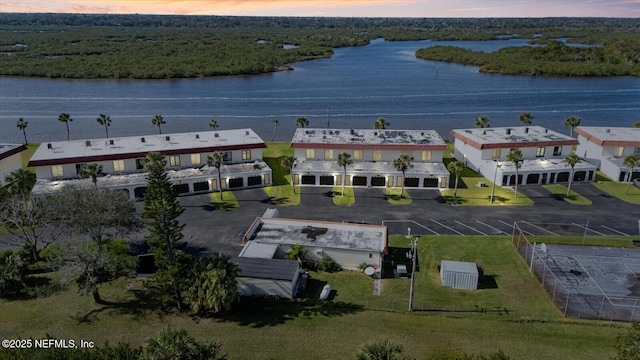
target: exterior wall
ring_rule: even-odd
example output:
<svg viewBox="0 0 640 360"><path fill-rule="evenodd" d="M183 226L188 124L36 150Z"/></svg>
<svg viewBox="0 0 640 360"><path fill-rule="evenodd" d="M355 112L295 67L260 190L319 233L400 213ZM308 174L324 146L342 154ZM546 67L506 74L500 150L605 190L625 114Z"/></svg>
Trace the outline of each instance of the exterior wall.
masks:
<svg viewBox="0 0 640 360"><path fill-rule="evenodd" d="M478 274L448 271L441 271L441 281L442 285L446 287L450 287L456 289L462 289L473 290L477 289L478 279Z"/></svg>
<svg viewBox="0 0 640 360"><path fill-rule="evenodd" d="M239 289L241 293L241 296L277 296L283 298L293 298L295 295L295 288L297 285L298 275L293 281L265 279L242 277L237 278Z"/></svg>
<svg viewBox="0 0 640 360"><path fill-rule="evenodd" d="M478 149L473 148L471 145L465 143L459 139L455 139L454 146L455 144L455 150L454 155L456 159L464 163L468 167L475 171L480 171L476 164L479 164L482 159L482 152ZM490 154L489 157L490 160Z"/></svg>
<svg viewBox="0 0 640 360"><path fill-rule="evenodd" d="M17 153L9 156L0 160L0 186L4 186L5 182L5 177L9 175L12 172L18 169L22 168L22 161L21 154Z"/></svg>
<svg viewBox="0 0 640 360"><path fill-rule="evenodd" d="M306 148L294 148L294 155L297 159L302 161L307 160L335 160L337 161L339 154L345 152L351 155L351 158L354 162L359 161L374 161L373 156L374 150L368 149L362 150L362 159L359 160L354 158L354 150L336 149L331 149L334 155L330 158L325 158L325 150L330 150L328 149L314 149L314 158L307 158ZM387 150L381 149L381 159L376 161L393 161L403 154L407 154L413 158L415 162L422 162L422 151L410 149L406 150ZM431 151L431 160L425 162L442 162L443 158L443 151Z"/></svg>

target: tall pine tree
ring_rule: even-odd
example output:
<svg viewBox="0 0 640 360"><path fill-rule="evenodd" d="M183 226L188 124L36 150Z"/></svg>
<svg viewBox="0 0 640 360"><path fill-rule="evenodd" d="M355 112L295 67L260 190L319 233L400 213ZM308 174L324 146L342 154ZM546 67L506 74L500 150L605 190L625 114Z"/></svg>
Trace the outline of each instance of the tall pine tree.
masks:
<svg viewBox="0 0 640 360"><path fill-rule="evenodd" d="M183 281L188 271L190 262L189 256L183 251L187 243L180 241L183 237L182 231L185 225L180 223L177 219L184 210L177 200L177 196L172 187L165 170L166 162L162 154L155 152L150 152L145 159L145 167L148 184L144 196L144 212L142 216L147 225L149 234L145 237L151 251L155 256L157 271L150 281L151 286L158 290L165 301L175 303L179 311L183 306Z"/></svg>

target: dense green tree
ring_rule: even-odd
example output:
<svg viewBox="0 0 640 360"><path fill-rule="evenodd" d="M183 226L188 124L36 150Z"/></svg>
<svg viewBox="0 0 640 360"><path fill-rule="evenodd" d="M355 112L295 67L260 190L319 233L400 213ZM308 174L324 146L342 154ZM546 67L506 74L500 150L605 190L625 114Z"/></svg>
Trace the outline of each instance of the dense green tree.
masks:
<svg viewBox="0 0 640 360"><path fill-rule="evenodd" d="M565 127L569 127L570 129L570 134L571 138L573 135L574 128L580 125L581 121L582 120L578 117L576 116L572 116L565 119L564 124Z"/></svg>
<svg viewBox="0 0 640 360"><path fill-rule="evenodd" d="M403 196L404 192L405 174L407 170L413 168L414 165L412 164L413 158L410 156L406 154L402 154L399 158L395 159L394 158L393 164L395 169L402 172L402 178L401 197Z"/></svg>
<svg viewBox="0 0 640 360"><path fill-rule="evenodd" d="M338 155L338 157L337 162L339 166L343 167L342 189L342 196L344 196L345 181L346 177L346 172L347 166L353 164L353 160L351 158L351 154L347 153L348 152L343 152Z"/></svg>
<svg viewBox="0 0 640 360"><path fill-rule="evenodd" d="M571 154L567 156L564 160L565 163L571 167L571 169L569 181L567 191L567 196L569 196L572 183L573 182L574 172L575 165L582 161L582 158L573 152Z"/></svg>
<svg viewBox="0 0 640 360"><path fill-rule="evenodd" d="M5 177L5 189L9 195L16 195L20 197L26 205L29 199L29 195L35 184L37 180L36 175L32 172L28 170L22 169L13 170L9 175Z"/></svg>
<svg viewBox="0 0 640 360"><path fill-rule="evenodd" d="M518 194L518 185L520 181L519 176L519 170L522 165L523 157L521 150L517 149L512 149L505 158L506 161L513 163L515 170L515 182L514 197L517 198Z"/></svg>
<svg viewBox="0 0 640 360"><path fill-rule="evenodd" d="M298 261L298 262L302 267L305 262L307 257L308 252L302 245L298 244L294 244L290 246L290 248L286 251L285 255L285 259Z"/></svg>
<svg viewBox="0 0 640 360"><path fill-rule="evenodd" d="M305 128L305 127L309 126L309 122L306 118L302 117L298 117L298 118L296 121L296 127L300 126L301 128Z"/></svg>
<svg viewBox="0 0 640 360"><path fill-rule="evenodd" d="M291 183L294 195L295 193L295 187L293 173L292 175L293 168L297 159L296 157L290 156L285 156L280 159L280 163L281 167L287 170L289 170L289 174L291 178Z"/></svg>
<svg viewBox="0 0 640 360"><path fill-rule="evenodd" d="M634 128L640 128L640 121L638 121L636 122L632 125Z"/></svg>
<svg viewBox="0 0 640 360"><path fill-rule="evenodd" d="M28 142L26 133L26 129L29 123L22 118L19 118L16 124L17 127L23 132L24 140L24 144L28 146Z"/></svg>
<svg viewBox="0 0 640 360"><path fill-rule="evenodd" d="M234 303L238 301L239 297L238 283L236 278L238 274L238 266L234 263L230 262L228 257L222 254L215 254L214 256L206 258L198 258L195 262L192 269L192 282L188 292L188 297L191 308L194 312L199 314L208 313L214 314L229 311Z"/></svg>
<svg viewBox="0 0 640 360"><path fill-rule="evenodd" d="M1 253L0 254L0 297L15 294L21 292L25 287L27 272L27 263L22 258L19 252L15 251L6 251Z"/></svg>
<svg viewBox="0 0 640 360"><path fill-rule="evenodd" d="M390 126L390 122L389 122L385 119L381 117L374 122L374 129L378 130L382 130L386 129Z"/></svg>
<svg viewBox="0 0 640 360"><path fill-rule="evenodd" d="M272 135L271 140L273 142L276 132L277 128L280 124L280 121L278 119L274 119L273 122L273 126L274 126Z"/></svg>
<svg viewBox="0 0 640 360"><path fill-rule="evenodd" d="M213 119L211 119L209 123L209 127L215 131L216 130L219 128L219 124L218 124L217 120Z"/></svg>
<svg viewBox="0 0 640 360"><path fill-rule="evenodd" d="M164 119L161 115L155 115L151 120L151 121L153 125L158 127L159 134L162 134L161 125L166 124L165 120Z"/></svg>
<svg viewBox="0 0 640 360"><path fill-rule="evenodd" d="M67 141L69 141L70 137L69 122L72 122L73 120L68 113L62 113L58 116L58 120L66 125L67 135Z"/></svg>
<svg viewBox="0 0 640 360"><path fill-rule="evenodd" d="M74 280L77 284L80 294L84 295L90 293L96 303L103 303L98 287L102 283L109 282L123 276L130 276L135 274L136 258L127 254L127 247L123 240L109 240L100 245L104 247L102 251L98 249L98 245L91 241L67 241L61 245L61 250L50 260L51 264L59 268L61 282L64 287Z"/></svg>
<svg viewBox="0 0 640 360"><path fill-rule="evenodd" d="M186 330L182 329L177 330L165 329L155 337L147 339L142 359L147 360L226 360L226 355L222 354L221 349L221 344L216 342L212 343L207 342L203 343L197 342L193 337L189 336Z"/></svg>
<svg viewBox="0 0 640 360"><path fill-rule="evenodd" d="M102 170L102 166L96 163L90 163L85 166L80 170L79 175L81 177L86 178L90 178L93 184L97 189L97 178L103 174Z"/></svg>
<svg viewBox="0 0 640 360"><path fill-rule="evenodd" d="M640 157L636 154L630 154L623 159L623 165L629 168L629 174L627 180L627 184L625 192L625 194L628 194L630 183L631 185L633 172L635 168L640 167Z"/></svg>
<svg viewBox="0 0 640 360"><path fill-rule="evenodd" d="M208 166L212 166L217 169L218 179L218 188L220 196L220 201L223 201L222 183L221 176L221 167L224 163L225 159L225 152L217 151L208 156L206 162Z"/></svg>
<svg viewBox="0 0 640 360"><path fill-rule="evenodd" d="M474 123L476 127L483 128L489 127L489 118L486 116L481 116L477 118L476 118Z"/></svg>
<svg viewBox="0 0 640 360"><path fill-rule="evenodd" d="M109 138L108 129L108 127L110 127L112 121L109 115L100 114L96 120L98 124L103 126L105 127L106 137Z"/></svg>
<svg viewBox="0 0 640 360"><path fill-rule="evenodd" d="M525 125L530 125L532 124L533 116L532 114L528 112L525 112L519 115L519 121Z"/></svg>
<svg viewBox="0 0 640 360"><path fill-rule="evenodd" d="M454 160L448 164L447 169L455 176L454 197L455 199L457 196L457 192L460 176L465 167L464 163L460 161L456 160Z"/></svg>
<svg viewBox="0 0 640 360"><path fill-rule="evenodd" d="M183 306L183 283L187 269L185 265L189 259L183 251L187 244L182 241L184 224L180 224L178 218L184 210L180 204L165 171L166 161L161 153L151 152L145 157L145 169L147 173L147 188L144 195L144 211L142 216L147 226L148 234L145 238L150 247L150 251L155 255L155 263L158 270L151 279L151 284L165 300L174 303L177 309L181 310Z"/></svg>
<svg viewBox="0 0 640 360"><path fill-rule="evenodd" d="M403 355L403 346L388 339L384 338L382 339L378 339L372 340L362 345L355 357L356 360L396 360L409 359Z"/></svg>

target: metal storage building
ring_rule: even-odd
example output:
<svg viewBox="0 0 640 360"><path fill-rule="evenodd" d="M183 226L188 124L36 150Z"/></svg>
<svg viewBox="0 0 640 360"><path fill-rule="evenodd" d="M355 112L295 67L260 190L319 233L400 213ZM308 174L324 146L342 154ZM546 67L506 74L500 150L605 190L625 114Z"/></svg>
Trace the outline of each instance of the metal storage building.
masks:
<svg viewBox="0 0 640 360"><path fill-rule="evenodd" d="M242 296L276 296L284 298L294 298L300 271L298 262L290 260L241 257L235 259L238 265L240 271L237 278L240 292Z"/></svg>
<svg viewBox="0 0 640 360"><path fill-rule="evenodd" d="M473 290L477 289L478 281L478 271L476 263L445 260L441 260L440 275L442 286L458 289L462 289Z"/></svg>

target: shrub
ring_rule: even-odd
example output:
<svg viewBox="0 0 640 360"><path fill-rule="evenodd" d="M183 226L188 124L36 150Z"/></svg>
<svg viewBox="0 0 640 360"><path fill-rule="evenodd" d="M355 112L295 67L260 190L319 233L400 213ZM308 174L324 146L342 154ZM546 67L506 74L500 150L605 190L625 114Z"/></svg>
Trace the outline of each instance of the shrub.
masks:
<svg viewBox="0 0 640 360"><path fill-rule="evenodd" d="M328 272L330 273L340 271L341 269L340 265L336 262L330 257L328 256L324 256L318 263L318 270L321 271Z"/></svg>

